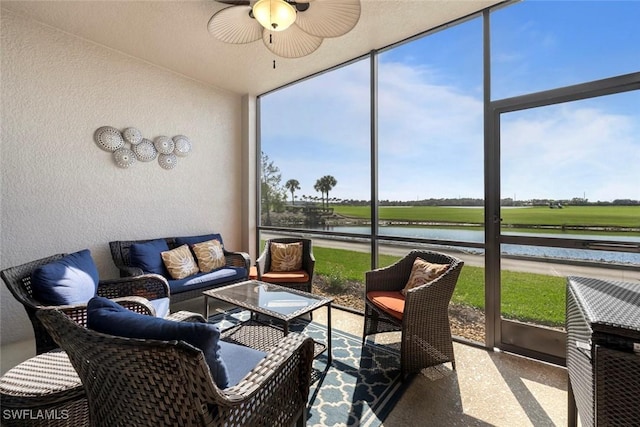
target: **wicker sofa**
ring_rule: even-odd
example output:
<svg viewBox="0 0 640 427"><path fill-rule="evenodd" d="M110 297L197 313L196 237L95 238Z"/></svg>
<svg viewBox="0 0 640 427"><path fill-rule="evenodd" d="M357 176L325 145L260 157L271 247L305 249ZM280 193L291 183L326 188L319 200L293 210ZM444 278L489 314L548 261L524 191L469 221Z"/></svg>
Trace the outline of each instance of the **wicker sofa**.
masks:
<svg viewBox="0 0 640 427"><path fill-rule="evenodd" d="M184 244L190 245L214 239L222 244L223 242L221 234L210 234L206 235L179 237L168 237L156 239L121 241L113 241L109 243L113 261L120 271L120 277L136 276L149 273L160 274L166 278L169 284L171 301L177 302L197 297L205 290L223 286L249 279L250 258L247 253L229 251L223 246L225 262L224 266L208 273L198 273L180 280L173 279L165 269L154 271L146 271L131 258L131 250L133 245L160 243L164 242L169 249L174 249Z"/></svg>

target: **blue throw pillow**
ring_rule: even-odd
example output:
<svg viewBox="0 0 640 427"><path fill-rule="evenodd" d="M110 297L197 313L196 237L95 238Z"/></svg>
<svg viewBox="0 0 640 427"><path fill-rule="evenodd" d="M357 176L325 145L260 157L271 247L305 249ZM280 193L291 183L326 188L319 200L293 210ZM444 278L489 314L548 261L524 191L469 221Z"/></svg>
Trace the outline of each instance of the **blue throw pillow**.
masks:
<svg viewBox="0 0 640 427"><path fill-rule="evenodd" d="M87 328L106 334L130 338L149 339L168 341L184 341L203 351L207 363L210 369L212 377L219 388L227 388L229 379L227 368L220 355L219 330L216 326L205 323L172 321L157 317L149 316L133 312L104 297L94 297L89 302L87 308Z"/></svg>
<svg viewBox="0 0 640 427"><path fill-rule="evenodd" d="M218 240L223 246L223 241L220 234L210 234L206 235L194 236L181 237L177 237L175 240L176 246L180 246L186 244L190 247L195 244L200 243L211 240Z"/></svg>
<svg viewBox="0 0 640 427"><path fill-rule="evenodd" d="M157 239L142 243L135 243L131 245L129 254L131 266L140 268L145 272L158 274L169 278L169 276L161 256L161 252L168 251L169 247L164 239Z"/></svg>
<svg viewBox="0 0 640 427"><path fill-rule="evenodd" d="M84 304L96 294L99 278L98 271L89 250L85 249L81 251L67 255L60 259L37 268L32 272L31 279L34 298L45 305L61 305Z"/></svg>

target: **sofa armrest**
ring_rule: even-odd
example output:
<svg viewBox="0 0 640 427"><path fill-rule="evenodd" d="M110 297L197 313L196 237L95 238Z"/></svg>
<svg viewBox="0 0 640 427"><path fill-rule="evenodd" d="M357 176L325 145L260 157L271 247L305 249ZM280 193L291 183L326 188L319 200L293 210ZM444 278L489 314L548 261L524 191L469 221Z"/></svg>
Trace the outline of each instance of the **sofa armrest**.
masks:
<svg viewBox="0 0 640 427"><path fill-rule="evenodd" d="M228 251L224 250L224 253L226 261L226 266L232 267L236 267L245 268L247 271L247 277L249 273L250 263L250 257L248 253L242 252L236 252Z"/></svg>

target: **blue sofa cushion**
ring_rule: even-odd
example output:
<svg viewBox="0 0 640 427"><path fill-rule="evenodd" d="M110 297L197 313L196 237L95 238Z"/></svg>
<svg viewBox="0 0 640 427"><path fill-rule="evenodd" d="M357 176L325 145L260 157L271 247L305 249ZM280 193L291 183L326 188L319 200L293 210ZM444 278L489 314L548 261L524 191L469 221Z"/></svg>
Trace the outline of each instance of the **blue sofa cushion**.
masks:
<svg viewBox="0 0 640 427"><path fill-rule="evenodd" d="M168 280L171 293L178 293L191 290L208 287L212 285L221 284L227 284L245 277L247 273L245 268L239 267L226 267L207 273L198 273L183 279L175 280Z"/></svg>
<svg viewBox="0 0 640 427"><path fill-rule="evenodd" d="M32 273L31 278L34 298L45 305L59 305L84 304L96 294L99 278L98 271L89 250L85 249L81 251L67 255L58 260L36 268Z"/></svg>
<svg viewBox="0 0 640 427"><path fill-rule="evenodd" d="M162 259L161 252L170 250L165 239L157 239L142 243L135 243L131 245L129 254L131 266L140 268L145 272L159 274L165 277L170 277Z"/></svg>
<svg viewBox="0 0 640 427"><path fill-rule="evenodd" d="M186 244L190 246L197 243L201 243L210 240L217 240L223 245L223 241L220 234L214 233L216 234L210 234L197 236L177 237L175 239L176 246L180 246Z"/></svg>
<svg viewBox="0 0 640 427"><path fill-rule="evenodd" d="M184 341L203 351L205 359L209 367L213 379L219 388L226 388L229 381L228 371L220 353L220 331L216 326L205 323L173 321L157 317L148 316L133 312L106 298L100 297L94 297L89 301L87 309L87 328L106 334L130 338L162 340L163 341Z"/></svg>
<svg viewBox="0 0 640 427"><path fill-rule="evenodd" d="M237 344L221 341L220 342L220 351L223 359L229 361L233 361L233 363L228 363L227 366L229 377L228 387L230 387L238 384L242 378L252 370L266 355L264 352Z"/></svg>

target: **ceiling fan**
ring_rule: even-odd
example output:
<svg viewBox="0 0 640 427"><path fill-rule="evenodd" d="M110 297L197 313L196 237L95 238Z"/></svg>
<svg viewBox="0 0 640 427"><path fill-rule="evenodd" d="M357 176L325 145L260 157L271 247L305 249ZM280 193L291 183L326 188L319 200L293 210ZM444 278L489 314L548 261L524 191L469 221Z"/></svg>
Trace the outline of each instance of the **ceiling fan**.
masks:
<svg viewBox="0 0 640 427"><path fill-rule="evenodd" d="M324 39L342 36L351 30L358 22L360 15L360 0L215 0L220 3L232 5L215 13L208 22L208 31L216 38L227 43L242 44L256 41L262 39L267 48L276 55L286 58L297 58L305 56L317 50Z"/></svg>

